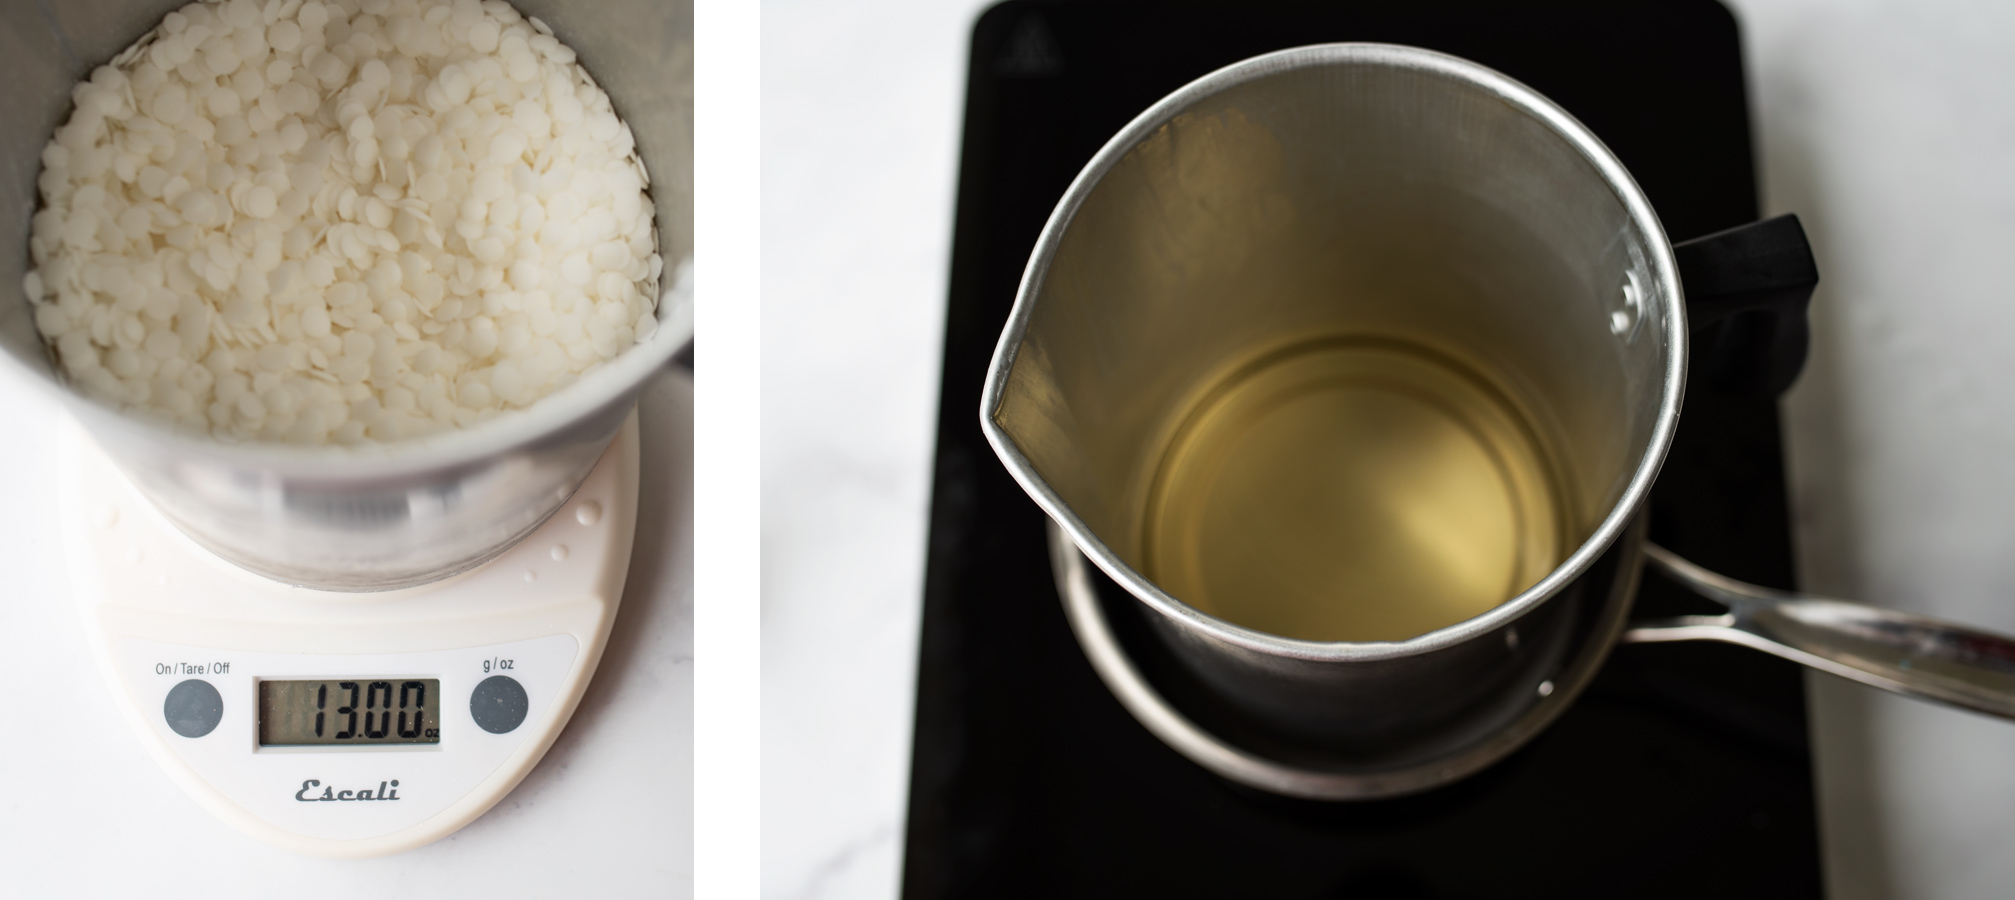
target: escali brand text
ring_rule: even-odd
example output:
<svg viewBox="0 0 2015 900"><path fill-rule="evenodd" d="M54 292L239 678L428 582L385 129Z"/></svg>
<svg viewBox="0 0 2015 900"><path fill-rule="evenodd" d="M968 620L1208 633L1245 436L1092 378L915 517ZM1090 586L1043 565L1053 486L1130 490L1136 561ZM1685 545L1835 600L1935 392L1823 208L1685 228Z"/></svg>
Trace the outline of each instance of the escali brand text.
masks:
<svg viewBox="0 0 2015 900"><path fill-rule="evenodd" d="M398 800L397 789L400 783L397 779L382 783L375 789L337 791L332 787L323 787L319 780L310 779L303 782L301 788L294 796L297 801L308 802L337 801L361 801ZM312 793L317 788L322 788L319 797Z"/></svg>

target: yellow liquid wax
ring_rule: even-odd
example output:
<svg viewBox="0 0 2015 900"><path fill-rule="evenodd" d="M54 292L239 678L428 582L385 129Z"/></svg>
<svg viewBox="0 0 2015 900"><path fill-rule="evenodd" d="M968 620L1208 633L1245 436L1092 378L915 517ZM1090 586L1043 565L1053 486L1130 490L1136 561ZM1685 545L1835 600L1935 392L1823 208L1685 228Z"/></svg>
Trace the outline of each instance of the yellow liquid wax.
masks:
<svg viewBox="0 0 2015 900"><path fill-rule="evenodd" d="M1400 641L1480 615L1540 580L1563 556L1565 513L1542 441L1505 392L1475 368L1426 347L1384 339L1326 339L1286 348L1239 370L1205 393L1175 432L1153 477L1144 522L1144 573L1176 598L1222 619L1274 635L1316 641Z"/></svg>

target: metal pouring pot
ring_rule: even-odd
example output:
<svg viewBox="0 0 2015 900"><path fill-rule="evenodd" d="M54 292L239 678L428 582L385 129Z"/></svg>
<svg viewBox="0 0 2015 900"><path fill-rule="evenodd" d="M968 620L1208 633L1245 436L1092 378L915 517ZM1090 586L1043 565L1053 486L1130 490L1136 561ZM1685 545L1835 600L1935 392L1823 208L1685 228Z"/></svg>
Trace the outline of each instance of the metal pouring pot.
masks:
<svg viewBox="0 0 2015 900"><path fill-rule="evenodd" d="M228 445L168 431L89 400L62 385L35 328L22 285L42 147L71 111L70 88L184 4L183 0L80 0L58 4L0 1L0 68L10 87L0 95L0 206L0 307L0 370L59 399L167 519L199 544L245 569L290 584L331 591L378 591L426 584L475 567L525 538L570 497L615 435L641 388L691 341L690 262L692 243L692 17L690 0L615 0L593 3L517 0L517 10L546 21L609 95L618 114L630 125L648 177L665 271L656 333L529 408L467 429L382 446L310 448L253 444Z"/></svg>
<svg viewBox="0 0 2015 900"><path fill-rule="evenodd" d="M1106 144L1071 184L1037 241L983 387L980 425L1006 468L1053 520L1052 557L1067 610L1100 675L1149 730L1218 774L1266 790L1321 799L1360 799L1412 793L1465 777L1518 748L1570 703L1616 641L1719 640L1743 644L1883 688L2015 719L2015 641L1899 613L1755 588L1705 572L1646 542L1640 516L1676 429L1688 376L1689 330L1719 322L1699 377L1719 389L1779 393L1803 366L1806 307L1818 273L1795 217L1769 220L1674 246L1630 174L1592 133L1551 101L1502 74L1447 54L1384 44L1333 44L1274 52L1213 72L1155 103ZM1143 573L1152 570L1160 473L1200 409L1244 373L1327 342L1420 346L1491 372L1506 405L1525 411L1553 481L1559 549L1507 599L1476 615L1401 640L1290 639L1210 614ZM1082 561L1087 558L1136 601L1162 647L1211 698L1267 734L1261 752L1205 733L1164 703L1121 657ZM1626 624L1643 560L1730 609L1727 616Z"/></svg>

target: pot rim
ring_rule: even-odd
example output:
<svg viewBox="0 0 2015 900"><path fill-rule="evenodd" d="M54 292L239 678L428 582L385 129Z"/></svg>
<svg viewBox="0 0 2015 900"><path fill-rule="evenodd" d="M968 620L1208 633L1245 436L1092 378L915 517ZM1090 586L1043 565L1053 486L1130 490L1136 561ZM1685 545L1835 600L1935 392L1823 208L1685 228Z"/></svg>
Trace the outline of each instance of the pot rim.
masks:
<svg viewBox="0 0 2015 900"><path fill-rule="evenodd" d="M1649 494L1674 437L1684 392L1688 350L1684 297L1669 239L1638 184L1611 151L1584 125L1539 92L1495 70L1452 55L1405 45L1357 42L1310 45L1263 54L1213 71L1159 100L1108 140L1073 180L1041 231L1018 287L1015 302L990 363L979 409L981 431L1017 482L1099 568L1159 614L1212 640L1272 656L1320 662L1368 661L1422 655L1488 634L1522 617L1584 574L1626 529ZM1541 123L1576 149L1612 190L1647 240L1646 254L1653 276L1668 301L1662 323L1669 351L1657 419L1642 458L1611 510L1579 547L1536 584L1480 615L1400 642L1322 642L1275 636L1209 615L1174 598L1128 565L1056 494L993 416L1003 403L1007 383L1054 256L1077 211L1110 171L1154 132L1203 99L1241 85L1291 71L1330 66L1369 66L1416 70L1436 74L1483 89Z"/></svg>
<svg viewBox="0 0 2015 900"><path fill-rule="evenodd" d="M1046 522L1050 561L1068 625L1096 674L1130 715L1178 753L1227 780L1269 793L1320 801L1363 801L1408 796L1451 784L1483 771L1530 742L1560 717L1595 679L1625 628L1642 577L1646 523L1640 515L1612 551L1620 554L1591 629L1548 680L1553 690L1530 701L1530 705L1496 729L1441 755L1424 756L1384 767L1332 768L1284 761L1227 739L1192 719L1137 666L1115 634L1075 546L1064 542L1055 520Z"/></svg>

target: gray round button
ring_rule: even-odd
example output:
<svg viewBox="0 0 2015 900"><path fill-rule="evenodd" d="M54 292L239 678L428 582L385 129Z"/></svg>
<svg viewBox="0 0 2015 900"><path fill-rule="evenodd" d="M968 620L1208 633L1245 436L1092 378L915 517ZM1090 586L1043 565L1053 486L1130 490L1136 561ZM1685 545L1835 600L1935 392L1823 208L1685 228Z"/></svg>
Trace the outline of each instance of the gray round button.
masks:
<svg viewBox="0 0 2015 900"><path fill-rule="evenodd" d="M178 684L169 691L164 706L164 716L170 728L179 735L190 738L197 738L207 735L220 723L223 713L222 697L213 685L201 679L189 679Z"/></svg>
<svg viewBox="0 0 2015 900"><path fill-rule="evenodd" d="M524 720L528 711L528 697L522 686L509 676L493 675L479 683L473 691L470 702L471 715L482 729L493 734L502 734L514 731Z"/></svg>

